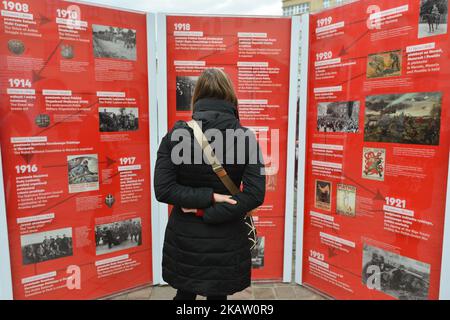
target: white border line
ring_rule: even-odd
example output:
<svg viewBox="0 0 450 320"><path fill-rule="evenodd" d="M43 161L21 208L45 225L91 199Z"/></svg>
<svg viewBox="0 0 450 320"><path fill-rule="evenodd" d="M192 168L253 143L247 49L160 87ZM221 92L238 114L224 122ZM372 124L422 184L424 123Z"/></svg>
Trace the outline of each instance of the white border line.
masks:
<svg viewBox="0 0 450 320"><path fill-rule="evenodd" d="M289 103L288 124L287 160L286 182L285 217L284 261L283 264L283 282L291 282L292 278L293 240L294 210L294 195L295 173L295 153L296 135L297 109L299 57L299 46L301 25L301 21L300 17L292 17L291 38L290 75Z"/></svg>
<svg viewBox="0 0 450 320"><path fill-rule="evenodd" d="M93 2L78 0L62 0L65 2L69 2L77 4L83 5L100 8L116 10L119 11L123 11L131 13L143 14L143 15L147 14L147 12L138 10L131 9L126 7L114 6L103 4Z"/></svg>
<svg viewBox="0 0 450 320"><path fill-rule="evenodd" d="M1 147L0 150L0 300L13 300L12 278L10 261L8 233L5 200L4 184L2 166Z"/></svg>
<svg viewBox="0 0 450 320"><path fill-rule="evenodd" d="M156 40L156 18L154 14L148 13L147 16L147 43L148 65L148 84L149 106L148 115L149 113L149 126L150 148L150 178L151 206L151 220L152 242L152 280L153 284L158 284L160 281L161 275L158 267L160 259L160 251L153 249L159 247L160 232L159 223L159 205L154 192L153 175L155 167L158 147L158 135L157 100L157 73Z"/></svg>
<svg viewBox="0 0 450 320"><path fill-rule="evenodd" d="M161 142L161 141L168 131L168 123L167 82L167 53L166 14L157 14L157 70L157 82L158 114L157 118L158 122L158 146ZM169 215L168 204L158 203L159 211L158 210L159 222L159 241L154 246L154 251L158 251L159 259L152 263L156 264L153 271L160 275L159 284L165 284L162 278L162 252L164 241L165 231L168 221Z"/></svg>
<svg viewBox="0 0 450 320"><path fill-rule="evenodd" d="M447 185L446 202L445 216L444 231L443 246L442 261L441 272L440 287L440 291L439 300L450 300L450 166L449 164L448 171Z"/></svg>
<svg viewBox="0 0 450 320"><path fill-rule="evenodd" d="M303 245L304 223L304 199L306 156L306 140L308 95L309 51L309 14L305 14L301 16L302 23L301 32L301 60L300 95L299 116L298 123L299 129L298 138L299 144L298 148L297 195L297 223L296 228L297 232L296 237L296 250L295 273L295 282L302 285L303 259Z"/></svg>

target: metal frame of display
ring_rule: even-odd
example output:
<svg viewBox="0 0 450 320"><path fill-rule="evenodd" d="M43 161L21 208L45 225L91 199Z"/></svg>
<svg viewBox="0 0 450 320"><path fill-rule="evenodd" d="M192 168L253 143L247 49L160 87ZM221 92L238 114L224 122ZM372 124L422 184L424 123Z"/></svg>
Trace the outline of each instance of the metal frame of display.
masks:
<svg viewBox="0 0 450 320"><path fill-rule="evenodd" d="M292 17L291 36L291 41L289 98L288 129L287 164L285 211L284 238L283 282L290 282L292 277L292 250L293 244L294 218L293 214L294 210L295 148L298 76L299 54L299 34L301 26L300 17ZM157 15L157 30L158 34L157 39L158 81L158 119L159 141L168 133L167 86L167 16L225 17L236 18L271 18L275 19L278 17L270 16L220 15L173 14L167 14L161 13ZM164 235L163 231L168 221L168 206L165 204L160 204L160 247L154 249L161 253ZM161 267L160 260L157 267ZM289 19L285 17L278 18Z"/></svg>
<svg viewBox="0 0 450 320"><path fill-rule="evenodd" d="M149 104L148 108L149 124L150 152L150 178L151 210L149 213L151 219L152 241L152 284L159 284L161 276L159 272L161 268L155 267L160 264L161 256L158 250L153 250L159 246L160 237L159 204L153 191L154 189L154 184L153 175L156 163L157 152L159 143L158 136L158 119L157 115L158 111L157 96L157 73L156 40L156 15L151 13L147 13L147 27L148 81L148 88Z"/></svg>
<svg viewBox="0 0 450 320"><path fill-rule="evenodd" d="M440 300L450 300L450 164L448 170L447 186L446 199L446 204L444 228L443 248L442 259L441 271L440 288L440 294L439 296Z"/></svg>
<svg viewBox="0 0 450 320"><path fill-rule="evenodd" d="M299 284L303 283L302 279L303 263L303 246L304 224L304 196L305 180L306 158L306 144L307 122L308 90L309 62L309 14L305 14L301 16L301 39L300 46L301 50L300 69L300 84L299 101L298 124L298 156L297 179L297 202L296 211L297 215L296 228L296 246L295 269L295 282Z"/></svg>
<svg viewBox="0 0 450 320"><path fill-rule="evenodd" d="M5 201L5 196L3 178L2 160L1 153L1 148L0 151L0 300L13 300L12 279L10 260L9 245L7 222L7 219Z"/></svg>

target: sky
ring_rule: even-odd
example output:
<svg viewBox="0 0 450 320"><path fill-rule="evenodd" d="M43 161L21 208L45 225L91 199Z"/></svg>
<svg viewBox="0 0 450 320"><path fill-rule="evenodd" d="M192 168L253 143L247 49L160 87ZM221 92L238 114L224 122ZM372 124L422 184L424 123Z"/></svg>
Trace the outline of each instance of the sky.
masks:
<svg viewBox="0 0 450 320"><path fill-rule="evenodd" d="M84 0L84 2L88 2L136 10L154 12L177 13L219 14L259 15L282 15L282 4L281 0L259 0L255 1L241 0L154 0Z"/></svg>

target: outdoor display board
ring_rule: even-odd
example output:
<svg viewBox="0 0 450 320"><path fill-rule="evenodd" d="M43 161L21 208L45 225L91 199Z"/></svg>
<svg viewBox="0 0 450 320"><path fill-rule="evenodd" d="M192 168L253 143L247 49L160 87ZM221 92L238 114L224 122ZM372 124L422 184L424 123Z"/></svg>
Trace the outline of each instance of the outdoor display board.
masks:
<svg viewBox="0 0 450 320"><path fill-rule="evenodd" d="M293 174L296 97L297 83L297 64L291 64L291 59L298 59L298 41L296 49L291 49L293 20L288 18L201 16L161 15L158 25L159 39L158 48L167 48L167 52L161 52L159 59L161 77L158 82L161 86L159 102L163 106L167 103L167 111L161 110L160 124L165 121L168 125L159 127L161 138L179 120L190 120L192 115L191 106L192 95L197 79L205 68L222 68L230 77L234 84L239 100L239 112L241 123L254 131L262 147L267 169L266 201L258 210L255 217L259 240L257 248L253 251L253 279L281 279L285 275L285 280L289 281L291 269ZM294 73L291 72L291 65L295 65ZM285 229L291 227L285 235ZM167 73L163 72L165 66Z"/></svg>
<svg viewBox="0 0 450 320"><path fill-rule="evenodd" d="M0 100L0 136L10 249L14 299L88 299L97 298L152 282L152 256L150 170L147 15L56 0L32 0L10 1L1 1L0 44L1 95Z"/></svg>
<svg viewBox="0 0 450 320"><path fill-rule="evenodd" d="M338 299L439 299L440 285L441 271L449 153L450 46L448 28L448 0L397 0L375 1L363 0L311 15L309 48L310 52L306 132L306 165L303 261L302 282Z"/></svg>

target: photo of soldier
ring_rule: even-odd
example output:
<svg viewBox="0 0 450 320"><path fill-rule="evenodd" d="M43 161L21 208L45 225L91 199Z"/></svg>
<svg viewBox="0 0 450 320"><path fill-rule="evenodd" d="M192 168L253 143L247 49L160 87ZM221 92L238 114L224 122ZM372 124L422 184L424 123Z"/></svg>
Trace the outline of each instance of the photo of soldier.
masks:
<svg viewBox="0 0 450 320"><path fill-rule="evenodd" d="M96 225L95 230L96 254L101 255L142 245L142 226L140 218L131 219L107 224Z"/></svg>
<svg viewBox="0 0 450 320"><path fill-rule="evenodd" d="M418 32L418 37L421 38L433 36L438 35L442 35L447 33L448 23L448 0L420 0L420 10Z"/></svg>
<svg viewBox="0 0 450 320"><path fill-rule="evenodd" d="M129 108L99 107L99 128L100 132L114 132L135 131L139 129L139 112L138 108Z"/></svg>
<svg viewBox="0 0 450 320"><path fill-rule="evenodd" d="M176 111L191 111L191 105L195 87L199 77L193 76L176 76Z"/></svg>
<svg viewBox="0 0 450 320"><path fill-rule="evenodd" d="M23 263L25 265L33 264L61 258L71 256L73 255L72 236L72 231L71 227L66 229L63 229L45 232L26 235L21 237L21 243Z"/></svg>
<svg viewBox="0 0 450 320"><path fill-rule="evenodd" d="M93 32L93 38L94 56L97 58L110 58L136 61L137 57L136 42L137 44L136 31L134 30L125 28L109 26L98 25L92 24Z"/></svg>
<svg viewBox="0 0 450 320"><path fill-rule="evenodd" d="M367 78L383 78L387 77L400 76L402 73L402 50L395 50L397 51L392 51L380 53L372 54L368 56L367 69Z"/></svg>
<svg viewBox="0 0 450 320"><path fill-rule="evenodd" d="M99 188L98 165L98 155L78 155L76 156L68 156L68 168L69 192L72 193L84 192L98 190Z"/></svg>
<svg viewBox="0 0 450 320"><path fill-rule="evenodd" d="M363 284L371 288L385 293L400 300L428 300L430 280L430 265L425 263L384 250L364 243L363 252L363 259L362 280Z"/></svg>

